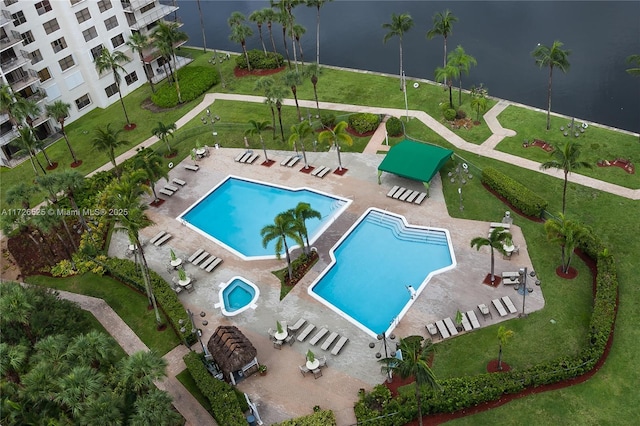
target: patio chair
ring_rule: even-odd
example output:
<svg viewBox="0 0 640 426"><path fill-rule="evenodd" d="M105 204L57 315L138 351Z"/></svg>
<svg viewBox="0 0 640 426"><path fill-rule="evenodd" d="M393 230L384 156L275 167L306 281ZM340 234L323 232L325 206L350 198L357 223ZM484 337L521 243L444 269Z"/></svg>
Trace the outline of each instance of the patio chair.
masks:
<svg viewBox="0 0 640 426"><path fill-rule="evenodd" d="M189 293L193 292L195 289L193 285L193 279L191 282L184 287L187 291Z"/></svg>
<svg viewBox="0 0 640 426"><path fill-rule="evenodd" d="M283 342L282 340L277 340L277 339L273 341L273 347L279 350L283 349L282 348Z"/></svg>
<svg viewBox="0 0 640 426"><path fill-rule="evenodd" d="M295 335L289 335L285 338L284 342L289 344L291 347L295 341Z"/></svg>
<svg viewBox="0 0 640 426"><path fill-rule="evenodd" d="M317 358L319 362L319 368L326 367L327 365L327 360L326 356L322 356L324 357L319 357Z"/></svg>
<svg viewBox="0 0 640 426"><path fill-rule="evenodd" d="M313 376L314 374L314 379L316 379L322 376L322 372L320 368L315 368L317 369L312 370Z"/></svg>
<svg viewBox="0 0 640 426"><path fill-rule="evenodd" d="M274 338L275 332L276 331L271 328L269 328L268 331L269 336L272 338Z"/></svg>
<svg viewBox="0 0 640 426"><path fill-rule="evenodd" d="M305 375L311 371L305 366L307 365L300 365L299 367L300 371L303 376L307 376Z"/></svg>
<svg viewBox="0 0 640 426"><path fill-rule="evenodd" d="M429 333L432 337L438 335L438 330L436 326L432 323L428 323L430 324L426 324L425 326Z"/></svg>

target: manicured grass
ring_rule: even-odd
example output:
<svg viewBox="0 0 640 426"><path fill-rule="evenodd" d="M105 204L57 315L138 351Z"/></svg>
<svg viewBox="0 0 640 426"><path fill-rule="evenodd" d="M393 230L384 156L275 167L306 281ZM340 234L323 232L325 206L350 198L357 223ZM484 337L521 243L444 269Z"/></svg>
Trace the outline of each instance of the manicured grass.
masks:
<svg viewBox="0 0 640 426"><path fill-rule="evenodd" d="M187 369L175 376L181 384L189 391L208 412L212 412L211 406L208 400L201 392L197 386L195 381Z"/></svg>
<svg viewBox="0 0 640 426"><path fill-rule="evenodd" d="M104 299L145 344L150 349L154 349L162 356L181 343L177 336L169 327L163 331L157 331L154 311L146 309L148 305L146 296L137 292L126 286L108 277L88 273L81 276L74 276L66 278L54 278L42 276L33 276L26 279L29 283ZM169 323L161 311L161 317L165 324Z"/></svg>

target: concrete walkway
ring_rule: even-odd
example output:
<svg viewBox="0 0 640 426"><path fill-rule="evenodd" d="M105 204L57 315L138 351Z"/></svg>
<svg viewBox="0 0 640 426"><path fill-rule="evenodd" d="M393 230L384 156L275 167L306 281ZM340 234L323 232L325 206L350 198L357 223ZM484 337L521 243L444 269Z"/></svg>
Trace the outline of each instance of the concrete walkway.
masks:
<svg viewBox="0 0 640 426"><path fill-rule="evenodd" d="M214 419L179 381L175 376L186 368L182 358L188 353L188 349L181 345L168 352L163 358L167 363L166 376L163 380L154 382L158 388L167 392L172 397L172 403L176 409L186 420L186 425L196 426L209 425L217 425ZM91 312L123 349L129 355L139 351L146 351L150 350L105 301L101 299L63 291L58 291L61 298L75 302L83 309Z"/></svg>

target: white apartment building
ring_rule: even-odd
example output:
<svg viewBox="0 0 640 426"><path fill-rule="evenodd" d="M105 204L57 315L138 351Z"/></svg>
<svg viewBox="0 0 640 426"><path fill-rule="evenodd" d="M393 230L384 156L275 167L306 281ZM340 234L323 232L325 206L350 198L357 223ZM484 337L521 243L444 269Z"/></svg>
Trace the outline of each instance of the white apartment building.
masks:
<svg viewBox="0 0 640 426"><path fill-rule="evenodd" d="M155 49L151 48L143 53L144 61L126 43L133 32L149 35L160 20L172 21L176 19L177 6L162 4L157 0L2 0L0 18L0 81L10 86L14 94L37 101L42 113L33 123L39 138L44 139L58 131L58 123L46 117L44 105L61 100L71 105L70 114L65 123L69 123L96 108L104 108L119 100L117 89L111 72L99 75L94 64L94 59L99 56L102 49L121 50L132 60L123 66L122 79L120 87L123 97L148 81L144 69L156 82L164 78L163 59ZM6 113L0 116L0 165L7 165L17 149L8 143L17 136L17 128ZM182 57L177 66L184 65L187 61Z"/></svg>

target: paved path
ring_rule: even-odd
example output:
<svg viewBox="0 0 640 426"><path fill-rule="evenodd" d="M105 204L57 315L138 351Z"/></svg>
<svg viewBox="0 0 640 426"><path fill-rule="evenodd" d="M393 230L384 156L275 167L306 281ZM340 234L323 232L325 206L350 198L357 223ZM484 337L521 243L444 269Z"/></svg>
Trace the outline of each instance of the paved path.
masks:
<svg viewBox="0 0 640 426"><path fill-rule="evenodd" d="M554 169L540 170L540 164L536 162L518 156L495 150L496 145L504 138L517 135L513 130L502 128L496 117L507 107L513 104L509 101L501 100L484 115L485 120L492 131L492 135L483 143L479 145L465 141L446 126L423 111L376 107L324 102L319 103L320 109L328 109L346 112L365 112L402 117L408 115L419 120L449 142L458 148L481 156L488 157L560 179L564 179L563 171ZM180 128L193 119L197 117L217 100L263 103L264 98L260 96L214 93L210 93L205 95L201 103L193 108L176 122L176 127ZM578 174L573 173L568 176L568 180L574 183L611 193L629 199L640 200L640 190L634 190ZM385 139L384 126L380 126L372 138L367 148L367 152L389 149L384 145ZM147 147L157 142L158 138L153 136L117 157L118 164L125 160L134 156L138 147ZM307 108L315 108L315 102L310 100L299 100L299 106ZM109 170L113 167L110 162L90 174L90 176L99 171ZM283 104L289 106L295 106L294 99L284 99Z"/></svg>
<svg viewBox="0 0 640 426"><path fill-rule="evenodd" d="M181 383L174 377L186 368L182 358L189 350L181 344L163 357L167 362L166 379L154 382L158 388L169 393L174 406L186 420L186 425L196 426L211 425L217 424L212 417ZM105 301L101 299L63 291L59 291L60 297L77 303L83 309L91 312L125 351L129 355L135 352L150 350Z"/></svg>

